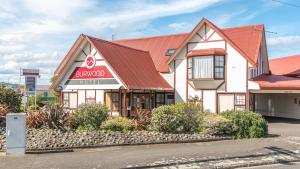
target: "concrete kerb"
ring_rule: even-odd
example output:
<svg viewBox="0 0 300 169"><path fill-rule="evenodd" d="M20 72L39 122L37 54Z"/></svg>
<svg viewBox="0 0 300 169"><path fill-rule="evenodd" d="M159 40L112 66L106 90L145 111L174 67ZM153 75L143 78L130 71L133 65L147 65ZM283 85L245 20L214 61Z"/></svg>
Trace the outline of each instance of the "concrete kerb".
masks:
<svg viewBox="0 0 300 169"><path fill-rule="evenodd" d="M82 149L87 149L100 148L109 147L128 146L136 146L145 145L164 144L175 144L184 143L182 144L189 143L194 143L209 142L222 141L226 140L230 140L233 138L231 137L223 137L221 138L214 138L197 140L183 141L174 141L156 142L151 142L145 143L147 142L141 143L123 144L112 144L104 145L86 146L81 146L65 148L46 149L27 149L26 152L28 154L38 154L51 153L72 152Z"/></svg>

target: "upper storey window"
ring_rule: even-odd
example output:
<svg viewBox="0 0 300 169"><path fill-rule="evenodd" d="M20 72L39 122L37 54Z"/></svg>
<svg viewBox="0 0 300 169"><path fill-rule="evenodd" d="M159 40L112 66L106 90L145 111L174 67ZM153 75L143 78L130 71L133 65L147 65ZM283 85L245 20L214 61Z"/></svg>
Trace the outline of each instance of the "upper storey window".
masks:
<svg viewBox="0 0 300 169"><path fill-rule="evenodd" d="M224 79L224 75L225 57L223 56L212 55L210 56L197 56L189 57L188 60L188 79Z"/></svg>

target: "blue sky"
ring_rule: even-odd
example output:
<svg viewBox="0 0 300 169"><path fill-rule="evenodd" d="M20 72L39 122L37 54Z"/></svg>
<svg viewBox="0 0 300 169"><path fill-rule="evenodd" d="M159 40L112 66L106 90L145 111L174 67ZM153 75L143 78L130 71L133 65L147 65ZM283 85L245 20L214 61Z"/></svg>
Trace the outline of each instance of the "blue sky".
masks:
<svg viewBox="0 0 300 169"><path fill-rule="evenodd" d="M300 1L286 0L53 0L49 1L39 0L0 0L0 56L1 60L0 65L0 81L15 83L19 83L19 77L18 75L20 67L25 68L40 68L41 74L40 83L47 84L57 65L67 52L79 34L84 33L104 39L110 40L113 33L116 39L178 33L191 31L196 24L204 17L210 20L221 28L255 24L265 24L267 32L267 38L269 58L296 54L300 54L300 31L299 27L300 9ZM295 4L291 6L283 3Z"/></svg>

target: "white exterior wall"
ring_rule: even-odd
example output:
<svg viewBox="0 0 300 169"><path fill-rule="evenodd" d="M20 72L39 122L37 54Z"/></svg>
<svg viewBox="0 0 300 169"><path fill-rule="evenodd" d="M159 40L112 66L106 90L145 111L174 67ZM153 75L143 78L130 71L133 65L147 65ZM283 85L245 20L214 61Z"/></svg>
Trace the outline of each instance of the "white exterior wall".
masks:
<svg viewBox="0 0 300 169"><path fill-rule="evenodd" d="M78 90L78 105L85 103L85 90Z"/></svg>
<svg viewBox="0 0 300 169"><path fill-rule="evenodd" d="M161 76L173 87L174 87L174 72L169 72L171 73L160 73Z"/></svg>
<svg viewBox="0 0 300 169"><path fill-rule="evenodd" d="M214 90L203 90L203 110L206 111L213 113L216 113L216 91Z"/></svg>
<svg viewBox="0 0 300 169"><path fill-rule="evenodd" d="M228 51L227 60L226 70L227 84L227 92L245 92L247 91L246 87L247 81L247 63L246 59L242 56L232 47L228 44L227 47L227 53Z"/></svg>
<svg viewBox="0 0 300 169"><path fill-rule="evenodd" d="M197 43L189 44L188 47L189 51L194 50L204 49L215 48L220 48L224 49L225 47L225 41L216 41L218 42L213 42L201 43Z"/></svg>
<svg viewBox="0 0 300 169"><path fill-rule="evenodd" d="M101 103L104 104L105 100L104 102L104 90L96 90L96 101L97 103Z"/></svg>
<svg viewBox="0 0 300 169"><path fill-rule="evenodd" d="M186 100L186 59L182 60L176 60L176 77L175 84L176 82L175 102L185 102Z"/></svg>

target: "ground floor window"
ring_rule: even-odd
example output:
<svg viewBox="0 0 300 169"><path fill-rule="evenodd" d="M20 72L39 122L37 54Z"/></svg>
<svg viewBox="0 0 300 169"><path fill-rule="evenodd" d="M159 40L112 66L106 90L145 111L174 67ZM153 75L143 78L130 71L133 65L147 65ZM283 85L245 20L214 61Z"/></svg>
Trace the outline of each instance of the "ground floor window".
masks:
<svg viewBox="0 0 300 169"><path fill-rule="evenodd" d="M235 104L234 104L235 106L235 111L244 110L246 109L246 98L245 94L235 94L235 102L234 100Z"/></svg>
<svg viewBox="0 0 300 169"><path fill-rule="evenodd" d="M72 109L76 109L77 107L77 92L63 92L63 107L65 108Z"/></svg>
<svg viewBox="0 0 300 169"><path fill-rule="evenodd" d="M88 103L96 103L96 90L85 90L85 102Z"/></svg>
<svg viewBox="0 0 300 169"><path fill-rule="evenodd" d="M164 105L165 105L165 94L163 93L156 93L156 107L158 107Z"/></svg>
<svg viewBox="0 0 300 169"><path fill-rule="evenodd" d="M156 107L169 104L174 104L175 100L174 99L174 93L168 92L156 92L152 91L138 92L130 92L126 93L126 97L124 97L125 92L111 91L107 91L109 92L105 92L105 103L111 112L117 112L130 111L125 113L127 114L138 109L149 110L150 110ZM124 102L124 98L125 100L126 98L125 103Z"/></svg>
<svg viewBox="0 0 300 169"><path fill-rule="evenodd" d="M134 92L133 97L132 103L134 108L141 109L151 109L151 101L150 94L135 94Z"/></svg>
<svg viewBox="0 0 300 169"><path fill-rule="evenodd" d="M119 111L119 93L117 92L106 92L105 95L105 103L107 107L108 107L110 111Z"/></svg>

